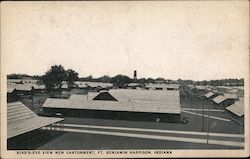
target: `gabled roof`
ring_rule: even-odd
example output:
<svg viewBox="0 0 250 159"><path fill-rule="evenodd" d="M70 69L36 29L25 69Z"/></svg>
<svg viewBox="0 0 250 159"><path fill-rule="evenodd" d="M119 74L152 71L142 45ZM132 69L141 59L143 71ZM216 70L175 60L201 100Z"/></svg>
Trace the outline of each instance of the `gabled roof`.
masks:
<svg viewBox="0 0 250 159"><path fill-rule="evenodd" d="M140 83L130 83L127 85L131 87L136 86L140 86Z"/></svg>
<svg viewBox="0 0 250 159"><path fill-rule="evenodd" d="M235 88L233 89L244 90L244 86L236 86L232 88Z"/></svg>
<svg viewBox="0 0 250 159"><path fill-rule="evenodd" d="M87 90L83 89L75 88L71 90L71 93L76 94L86 94L87 92Z"/></svg>
<svg viewBox="0 0 250 159"><path fill-rule="evenodd" d="M240 117L244 115L244 97L243 100L238 101L236 102L232 105L226 108L227 110L231 112Z"/></svg>
<svg viewBox="0 0 250 159"><path fill-rule="evenodd" d="M158 84L149 83L148 85L147 83L145 87L148 88L153 88L153 89L158 88L169 89L167 88L174 89L179 89L180 85L178 84L169 84L161 83L163 84L158 83Z"/></svg>
<svg viewBox="0 0 250 159"><path fill-rule="evenodd" d="M15 89L21 91L31 91L33 86L34 89L45 89L45 85L39 85L35 83L28 83L20 84L12 83L8 83L7 88L9 90L13 89L13 90Z"/></svg>
<svg viewBox="0 0 250 159"><path fill-rule="evenodd" d="M188 86L190 89L194 89L195 88L194 85L188 85Z"/></svg>
<svg viewBox="0 0 250 159"><path fill-rule="evenodd" d="M69 99L70 100L93 100L93 98L97 96L99 93L100 92L89 92L86 94L72 94Z"/></svg>
<svg viewBox="0 0 250 159"><path fill-rule="evenodd" d="M89 82L79 81L74 82L77 84L79 88L91 87L95 88L97 87L106 88L111 87L114 85L111 83L97 82Z"/></svg>
<svg viewBox="0 0 250 159"><path fill-rule="evenodd" d="M48 98L43 105L43 108L54 108L75 109L82 109L97 110L116 111L137 112L142 112L159 113L163 113L180 114L180 102L178 101L170 101L166 103L162 102L150 102L146 101L142 102L137 101L123 102L112 101L92 100L72 100L62 99Z"/></svg>
<svg viewBox="0 0 250 159"><path fill-rule="evenodd" d="M206 98L209 98L215 95L215 93L214 92L210 92L204 95Z"/></svg>
<svg viewBox="0 0 250 159"><path fill-rule="evenodd" d="M216 104L219 104L226 100L226 98L224 96L220 95L212 99Z"/></svg>
<svg viewBox="0 0 250 159"><path fill-rule="evenodd" d="M236 99L234 100L238 99L238 98L237 94L226 94L225 92L224 97L227 99Z"/></svg>
<svg viewBox="0 0 250 159"><path fill-rule="evenodd" d="M14 88L11 88L7 87L7 93L12 93L14 90Z"/></svg>
<svg viewBox="0 0 250 159"><path fill-rule="evenodd" d="M80 109L87 109L100 110L121 111L144 112L167 113L180 114L180 102L179 91L167 91L145 90L140 90L120 89L115 90L111 90L107 92L102 92L98 95L106 95L108 94L115 98L115 99L119 101L105 100L85 100L86 95L72 95L69 100L65 99L56 99L48 98L44 103L43 107L52 108L57 108Z"/></svg>
<svg viewBox="0 0 250 159"><path fill-rule="evenodd" d="M214 98L213 97L213 101L217 104L219 104L228 99L230 99L237 100L238 98L236 94L224 94L224 96L220 95Z"/></svg>
<svg viewBox="0 0 250 159"><path fill-rule="evenodd" d="M32 86L27 84L16 84L15 88L16 90L27 91L31 91L32 90Z"/></svg>
<svg viewBox="0 0 250 159"><path fill-rule="evenodd" d="M8 139L34 130L51 124L57 122L64 120L60 118L45 117L41 117L36 114L31 110L23 104L20 102L14 102L10 103L7 103L7 137Z"/></svg>
<svg viewBox="0 0 250 159"><path fill-rule="evenodd" d="M236 93L240 90L234 89L233 89L228 92L232 93Z"/></svg>
<svg viewBox="0 0 250 159"><path fill-rule="evenodd" d="M117 101L117 99L112 96L109 92L103 92L99 93L95 98L94 96L93 100L106 100L113 101Z"/></svg>
<svg viewBox="0 0 250 159"><path fill-rule="evenodd" d="M231 90L232 88L233 87L225 86L217 86L217 88L226 89Z"/></svg>
<svg viewBox="0 0 250 159"><path fill-rule="evenodd" d="M195 88L199 90L205 90L206 88L206 86L200 85L196 85Z"/></svg>
<svg viewBox="0 0 250 159"><path fill-rule="evenodd" d="M38 80L30 79L7 79L7 82L15 83L16 82L21 82L22 81L24 83L37 83Z"/></svg>
<svg viewBox="0 0 250 159"><path fill-rule="evenodd" d="M123 89L113 89L108 91L114 98L121 102L132 101L139 101L141 102L146 101L165 102L174 101L179 100L179 91L167 91L149 90L141 90Z"/></svg>

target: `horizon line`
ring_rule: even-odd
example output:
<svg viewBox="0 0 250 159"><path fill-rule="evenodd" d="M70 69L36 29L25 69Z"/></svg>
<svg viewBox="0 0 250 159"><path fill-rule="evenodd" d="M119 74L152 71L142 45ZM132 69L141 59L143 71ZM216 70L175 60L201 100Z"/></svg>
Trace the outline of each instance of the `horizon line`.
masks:
<svg viewBox="0 0 250 159"><path fill-rule="evenodd" d="M234 79L240 80L243 79L244 81L244 77L236 77L238 78L232 77L219 78L215 79L207 79L197 80L193 79L181 78L175 79L167 78L160 76L162 77L155 77L157 78L149 77L142 77L138 78L137 76L137 79L141 79L143 78L147 79L150 78L155 79L160 78L164 78L164 80L171 80L176 81L180 79L180 80L184 80L199 81L204 81L219 80ZM133 79L135 78L131 77L130 76L125 74L119 73L119 74L112 76L108 75L94 76L90 74L91 75L80 76L77 78L86 78L90 76L92 76L92 78L96 79L100 78L104 76L108 76L108 77L112 78L118 75L121 75L126 76L132 79ZM41 75L37 74L32 75L24 73L11 73L7 74L7 76L13 74L17 74L31 76L43 76L44 74Z"/></svg>

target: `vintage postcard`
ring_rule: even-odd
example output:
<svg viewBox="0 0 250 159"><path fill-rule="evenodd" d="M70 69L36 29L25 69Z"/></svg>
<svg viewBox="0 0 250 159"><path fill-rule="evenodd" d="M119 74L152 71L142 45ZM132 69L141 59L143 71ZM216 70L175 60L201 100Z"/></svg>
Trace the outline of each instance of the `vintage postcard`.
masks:
<svg viewBox="0 0 250 159"><path fill-rule="evenodd" d="M249 0L237 1L233 0L219 1L169 1L13 1L6 1L1 3L1 135L1 158L156 158L179 157L249 157Z"/></svg>

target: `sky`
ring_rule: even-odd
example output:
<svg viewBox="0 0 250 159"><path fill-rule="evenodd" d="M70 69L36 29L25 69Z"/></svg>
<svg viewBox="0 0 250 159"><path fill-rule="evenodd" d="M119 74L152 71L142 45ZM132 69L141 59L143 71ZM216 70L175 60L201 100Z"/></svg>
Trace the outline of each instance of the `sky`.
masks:
<svg viewBox="0 0 250 159"><path fill-rule="evenodd" d="M147 1L127 2L105 2L101 1L93 2L86 1L78 2L62 2L3 2L1 6L1 42L2 62L5 74L16 73L23 73L31 75L43 75L52 65L61 64L66 69L73 69L78 72L80 77L92 76L97 77L105 75L114 76L118 74L123 74L133 78L133 71L137 70L137 78L148 77L156 78L161 77L168 79L185 79L202 80L232 78L245 78L249 72L249 1L160 1L154 2Z"/></svg>

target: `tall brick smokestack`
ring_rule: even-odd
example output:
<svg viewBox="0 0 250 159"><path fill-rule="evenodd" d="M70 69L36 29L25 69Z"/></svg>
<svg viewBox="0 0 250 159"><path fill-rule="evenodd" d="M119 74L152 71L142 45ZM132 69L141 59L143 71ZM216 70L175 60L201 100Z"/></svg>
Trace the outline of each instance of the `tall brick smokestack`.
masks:
<svg viewBox="0 0 250 159"><path fill-rule="evenodd" d="M134 70L134 79L137 79L137 72L138 71Z"/></svg>

